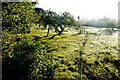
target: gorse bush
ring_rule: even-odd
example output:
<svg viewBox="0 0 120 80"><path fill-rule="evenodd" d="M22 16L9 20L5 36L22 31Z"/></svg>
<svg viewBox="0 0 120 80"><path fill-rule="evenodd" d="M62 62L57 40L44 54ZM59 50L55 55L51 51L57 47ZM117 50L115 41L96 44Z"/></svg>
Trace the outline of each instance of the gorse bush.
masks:
<svg viewBox="0 0 120 80"><path fill-rule="evenodd" d="M19 80L24 79L22 80L28 79L32 79L30 80L37 79L52 79L53 73L54 73L52 69L53 64L52 60L52 56L51 54L47 54L45 49L46 49L44 45L39 42L36 41L32 39L21 39L19 42L19 43L14 42L13 45L15 46L11 46L12 42L11 44L9 43L8 42L3 44L3 79L6 80L6 79L13 80ZM12 55L7 55L10 54Z"/></svg>

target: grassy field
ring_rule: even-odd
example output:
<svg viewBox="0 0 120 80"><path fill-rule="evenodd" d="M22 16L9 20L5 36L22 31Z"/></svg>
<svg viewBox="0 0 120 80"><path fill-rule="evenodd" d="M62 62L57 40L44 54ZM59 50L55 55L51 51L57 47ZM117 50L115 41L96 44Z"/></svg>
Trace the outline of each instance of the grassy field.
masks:
<svg viewBox="0 0 120 80"><path fill-rule="evenodd" d="M54 72L54 78L60 80L67 80L71 79L80 80L80 79L85 80L119 80L120 78L118 71L120 64L119 60L118 59L118 50L119 52L118 45L118 39L117 32L116 30L111 33L113 34L107 34L105 33L110 33L112 32L105 29L101 29L90 27L89 28L85 27L88 34L76 34L80 31L74 29L70 29L64 32L59 36L57 36L53 39L48 39L55 34L57 34L51 31L48 37L45 37L48 30L31 28L31 33L22 35L23 37L30 38L34 38L38 41L39 41L46 46L47 46L46 52L48 53L46 54L51 54L54 67L53 66ZM19 36L21 36L20 34Z"/></svg>

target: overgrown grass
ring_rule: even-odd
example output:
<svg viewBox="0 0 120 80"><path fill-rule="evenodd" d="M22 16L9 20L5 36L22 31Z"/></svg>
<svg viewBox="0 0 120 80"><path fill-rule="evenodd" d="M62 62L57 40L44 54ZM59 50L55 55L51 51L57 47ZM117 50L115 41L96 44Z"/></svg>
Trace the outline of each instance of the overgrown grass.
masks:
<svg viewBox="0 0 120 80"><path fill-rule="evenodd" d="M120 79L120 78L118 75L118 68L119 62L117 65L116 62L118 62L118 51L117 42L117 38L115 38L107 36L96 36L92 35L94 36L90 36L86 45L86 47L84 47L84 53L82 57L83 64L82 73L82 79L85 80L101 80L116 79L114 80ZM80 44L82 44L85 38L85 36L83 35L78 35L62 34L61 36L57 36L53 39L49 40L48 39L44 40L42 40L44 44L45 42L48 48L46 52L54 54L53 55L53 59L55 63L55 73L54 78L58 78L56 79L63 78L71 78L75 79L79 76L78 69L78 63L77 61L80 57L79 53L80 49ZM38 29L37 31L37 35L42 36L44 36L46 32L43 31L39 33ZM56 33L50 33L50 37L51 36ZM32 32L31 34L33 34Z"/></svg>
<svg viewBox="0 0 120 80"><path fill-rule="evenodd" d="M77 79L80 75L78 71L79 71L79 65L78 63L81 59L82 61L82 80L109 80L107 79L114 80L119 80L120 78L118 74L118 70L120 65L118 58L118 44L117 37L103 36L99 36L89 35L88 40L83 50L82 45L86 38L84 34L80 35L82 34L77 35L69 34L67 32L55 37L54 39L48 39L52 36L56 34L52 30L50 33L48 37L46 37L47 31L48 30L43 29L39 29L31 28L31 33L22 35L20 34L17 36L21 36L24 38L30 38L41 42L39 43L44 44L46 51L46 52L48 55L52 55L54 73L53 78L58 79ZM83 51L83 55L81 57L80 55L80 51ZM12 35L14 40L15 36L15 35ZM90 30L95 30L91 28Z"/></svg>

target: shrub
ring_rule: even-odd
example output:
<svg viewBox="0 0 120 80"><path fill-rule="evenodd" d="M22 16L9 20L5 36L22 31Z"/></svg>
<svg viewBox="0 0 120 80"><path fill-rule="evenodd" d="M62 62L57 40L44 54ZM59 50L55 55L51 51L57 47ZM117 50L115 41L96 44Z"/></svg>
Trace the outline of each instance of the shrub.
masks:
<svg viewBox="0 0 120 80"><path fill-rule="evenodd" d="M6 30L12 33L17 33L15 34L20 33L29 33L30 31L30 27L31 23L33 23L37 21L38 21L39 15L38 17L36 13L35 15L35 11L34 13L32 6L33 7L35 6L35 2L3 2L2 5L2 30Z"/></svg>
<svg viewBox="0 0 120 80"><path fill-rule="evenodd" d="M52 56L51 54L47 54L46 51L46 49L43 43L42 45L41 43L36 41L33 39L22 39L18 42L20 43L13 42L9 43L11 42L4 42L3 47L3 80L5 79L5 80L9 79L10 80L26 80L31 79L29 80L44 79L50 79L48 80L52 79L53 73L54 73L52 67L53 67Z"/></svg>

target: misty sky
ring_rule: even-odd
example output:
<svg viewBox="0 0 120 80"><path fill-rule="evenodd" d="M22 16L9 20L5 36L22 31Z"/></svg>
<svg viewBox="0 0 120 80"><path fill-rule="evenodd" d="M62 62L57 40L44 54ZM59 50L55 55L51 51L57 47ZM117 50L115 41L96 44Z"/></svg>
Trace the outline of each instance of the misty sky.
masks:
<svg viewBox="0 0 120 80"><path fill-rule="evenodd" d="M58 12L56 13L60 13L66 11L70 12L76 19L78 15L79 17L80 15L81 19L96 19L101 18L105 16L110 18L114 18L117 19L118 17L118 4L119 0L38 0L39 4L35 7L40 7L46 10L47 10L51 8L52 10Z"/></svg>

